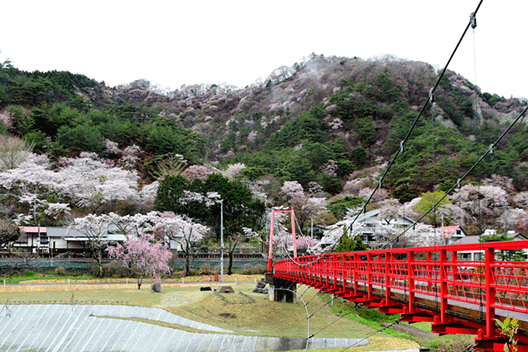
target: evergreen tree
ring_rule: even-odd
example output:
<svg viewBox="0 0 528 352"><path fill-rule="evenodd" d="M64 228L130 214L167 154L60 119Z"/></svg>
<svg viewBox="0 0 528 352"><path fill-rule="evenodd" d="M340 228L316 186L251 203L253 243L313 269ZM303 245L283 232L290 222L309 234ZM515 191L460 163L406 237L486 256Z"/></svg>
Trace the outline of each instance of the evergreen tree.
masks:
<svg viewBox="0 0 528 352"><path fill-rule="evenodd" d="M363 242L361 236L358 235L353 238L349 235L347 226L343 226L343 234L341 237L340 243L337 246L335 252L347 252L360 251L367 250L367 246Z"/></svg>

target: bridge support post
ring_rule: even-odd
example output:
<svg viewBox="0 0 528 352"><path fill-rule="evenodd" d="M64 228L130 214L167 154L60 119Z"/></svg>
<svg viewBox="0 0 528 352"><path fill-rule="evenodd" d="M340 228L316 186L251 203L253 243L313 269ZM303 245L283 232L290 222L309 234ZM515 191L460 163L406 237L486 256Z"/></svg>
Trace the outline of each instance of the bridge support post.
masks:
<svg viewBox="0 0 528 352"><path fill-rule="evenodd" d="M281 302L296 303L296 289L297 283L284 279L275 278L272 274L267 273L265 278L266 282L270 285L269 294L269 300L272 301Z"/></svg>

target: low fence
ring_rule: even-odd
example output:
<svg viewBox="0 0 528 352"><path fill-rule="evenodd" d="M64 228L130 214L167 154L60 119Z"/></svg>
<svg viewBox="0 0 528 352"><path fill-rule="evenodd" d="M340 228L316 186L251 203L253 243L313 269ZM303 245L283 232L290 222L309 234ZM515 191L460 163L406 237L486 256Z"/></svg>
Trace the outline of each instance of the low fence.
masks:
<svg viewBox="0 0 528 352"><path fill-rule="evenodd" d="M95 264L94 259L47 259L26 260L12 259L0 259L0 273L12 270L53 270L57 268L63 268L67 270L78 271L84 271L92 268ZM242 268L247 264L254 266L258 264L266 266L267 262L262 256L254 255L239 255L234 258L233 263L233 268ZM200 269L205 263L212 268L220 264L220 257L213 255L206 256L202 255L195 258L190 261L191 268L196 269ZM172 264L175 269L185 267L185 258L179 257L172 260ZM228 258L224 258L224 268L228 266ZM104 259L103 264L108 264L113 261Z"/></svg>

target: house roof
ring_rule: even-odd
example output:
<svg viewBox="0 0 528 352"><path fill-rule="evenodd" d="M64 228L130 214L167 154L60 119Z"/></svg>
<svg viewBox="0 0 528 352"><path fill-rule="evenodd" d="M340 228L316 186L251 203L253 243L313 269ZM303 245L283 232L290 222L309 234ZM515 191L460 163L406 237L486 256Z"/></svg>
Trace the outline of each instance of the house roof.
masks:
<svg viewBox="0 0 528 352"><path fill-rule="evenodd" d="M46 233L47 229L46 227L34 226L19 226L19 229L24 232L27 233Z"/></svg>
<svg viewBox="0 0 528 352"><path fill-rule="evenodd" d="M108 234L104 239L104 240L111 241L123 241L127 240L125 235L117 234ZM83 242L91 240L85 236L79 236L77 237L67 237L63 238L67 241L74 242Z"/></svg>
<svg viewBox="0 0 528 352"><path fill-rule="evenodd" d="M460 227L459 225L455 225L453 226L446 226L439 228L439 231L443 231L445 238L452 238L455 233L456 235L457 230L461 228Z"/></svg>
<svg viewBox="0 0 528 352"><path fill-rule="evenodd" d="M481 236L477 235L472 235L474 236L466 236L454 242L453 244L464 244L462 245L469 244L476 244L480 243ZM516 234L508 234L508 237L513 238L514 242L516 240L524 240L527 238L526 237L519 233L514 233Z"/></svg>
<svg viewBox="0 0 528 352"><path fill-rule="evenodd" d="M454 242L453 244L462 244L466 245L471 244L476 244L480 243L480 236L476 235L472 235L474 236L466 236Z"/></svg>

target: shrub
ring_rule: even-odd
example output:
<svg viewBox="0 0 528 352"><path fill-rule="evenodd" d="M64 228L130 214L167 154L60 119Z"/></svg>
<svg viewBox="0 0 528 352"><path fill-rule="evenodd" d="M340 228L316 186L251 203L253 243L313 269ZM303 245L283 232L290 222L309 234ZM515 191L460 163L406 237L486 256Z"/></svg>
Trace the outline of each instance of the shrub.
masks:
<svg viewBox="0 0 528 352"><path fill-rule="evenodd" d="M206 263L204 264L202 264L199 270L199 274L202 275L208 275L212 274L212 270L210 265Z"/></svg>
<svg viewBox="0 0 528 352"><path fill-rule="evenodd" d="M117 278L127 277L129 273L129 270L121 262L117 261L113 261L111 262L103 265L103 271L105 274L105 276Z"/></svg>
<svg viewBox="0 0 528 352"><path fill-rule="evenodd" d="M33 271L29 270L26 270L23 272L23 276L33 276L35 273Z"/></svg>
<svg viewBox="0 0 528 352"><path fill-rule="evenodd" d="M54 269L55 276L56 275L62 276L66 275L66 269L62 267L58 267Z"/></svg>
<svg viewBox="0 0 528 352"><path fill-rule="evenodd" d="M249 275L253 273L253 266L252 268L251 264L245 264L241 270L241 274L248 275Z"/></svg>
<svg viewBox="0 0 528 352"><path fill-rule="evenodd" d="M264 265L260 264L256 264L253 268L254 275L255 274L265 274L267 270L267 267Z"/></svg>

